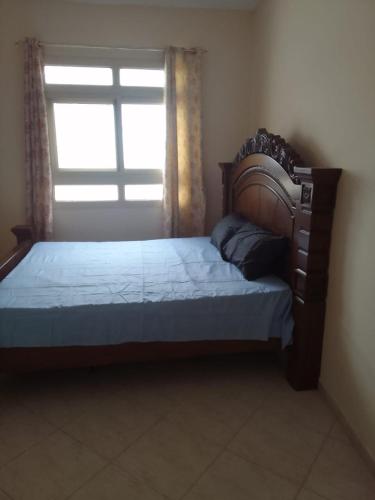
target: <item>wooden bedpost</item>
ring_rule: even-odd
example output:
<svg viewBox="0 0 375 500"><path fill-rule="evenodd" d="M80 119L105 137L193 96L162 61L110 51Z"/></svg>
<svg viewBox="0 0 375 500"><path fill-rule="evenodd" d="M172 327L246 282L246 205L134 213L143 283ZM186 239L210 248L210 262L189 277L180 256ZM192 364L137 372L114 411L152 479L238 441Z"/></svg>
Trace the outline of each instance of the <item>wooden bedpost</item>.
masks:
<svg viewBox="0 0 375 500"><path fill-rule="evenodd" d="M26 241L30 241L33 242L34 240L33 231L32 226L28 225L19 225L12 227L11 231L15 235L17 242L17 246Z"/></svg>
<svg viewBox="0 0 375 500"><path fill-rule="evenodd" d="M301 196L296 206L292 255L292 286L294 297L294 315L295 323L294 342L289 354L287 373L287 377L291 385L297 390L317 388L320 372L325 316L331 231L335 204L337 185L342 169L326 168L315 168L295 167L294 171L301 184Z"/></svg>
<svg viewBox="0 0 375 500"><path fill-rule="evenodd" d="M17 244L4 258L0 259L0 281L2 281L27 254L30 250L34 242L33 233L31 226L24 225L20 226L16 226L11 229L17 240Z"/></svg>

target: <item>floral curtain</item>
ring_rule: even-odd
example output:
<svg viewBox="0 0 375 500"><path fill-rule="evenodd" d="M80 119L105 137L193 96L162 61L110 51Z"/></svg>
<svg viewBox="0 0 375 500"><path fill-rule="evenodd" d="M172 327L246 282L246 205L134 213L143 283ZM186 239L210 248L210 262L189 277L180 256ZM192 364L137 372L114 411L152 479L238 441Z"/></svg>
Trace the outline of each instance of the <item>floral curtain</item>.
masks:
<svg viewBox="0 0 375 500"><path fill-rule="evenodd" d="M166 96L167 130L166 164L164 176L164 217L165 233L167 237L183 237L203 235L205 218L205 199L203 183L202 160L201 90L201 65L202 51L198 49L187 49L171 47L166 50Z"/></svg>
<svg viewBox="0 0 375 500"><path fill-rule="evenodd" d="M37 240L49 240L52 235L52 184L47 123L46 101L44 92L43 59L41 44L37 40L27 38L24 42L24 114L26 186L26 211L28 224L33 226L34 235Z"/></svg>

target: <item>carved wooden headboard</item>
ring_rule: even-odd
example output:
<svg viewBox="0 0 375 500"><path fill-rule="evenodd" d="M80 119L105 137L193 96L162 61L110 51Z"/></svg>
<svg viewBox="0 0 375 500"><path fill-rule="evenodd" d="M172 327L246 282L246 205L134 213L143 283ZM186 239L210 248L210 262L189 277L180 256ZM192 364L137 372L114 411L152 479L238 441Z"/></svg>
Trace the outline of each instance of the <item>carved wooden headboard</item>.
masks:
<svg viewBox="0 0 375 500"><path fill-rule="evenodd" d="M288 377L292 385L297 389L315 388L318 383L324 326L325 306L328 278L329 251L337 185L342 169L306 167L297 153L280 136L271 134L264 129L259 129L255 137L249 138L242 147L232 163L221 163L223 178L223 192L224 214L236 211L253 222L278 234L283 234L289 238L291 251L288 276L294 297L295 334L289 362Z"/></svg>

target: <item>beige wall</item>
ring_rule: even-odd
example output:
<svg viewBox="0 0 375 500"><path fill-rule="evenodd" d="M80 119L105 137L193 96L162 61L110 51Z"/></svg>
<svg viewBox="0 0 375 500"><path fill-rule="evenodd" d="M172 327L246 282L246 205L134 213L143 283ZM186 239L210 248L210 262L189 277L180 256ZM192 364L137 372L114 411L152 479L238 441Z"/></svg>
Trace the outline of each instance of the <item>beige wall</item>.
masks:
<svg viewBox="0 0 375 500"><path fill-rule="evenodd" d="M263 0L255 14L253 77L256 83L255 126L264 126L273 132L283 134L311 164L344 169L340 184L336 210L331 257L327 320L321 381L327 391L337 404L358 436L375 458L375 314L374 300L375 286L374 229L375 207L375 162L374 155L375 133L375 1L368 0Z"/></svg>
<svg viewBox="0 0 375 500"><path fill-rule="evenodd" d="M144 8L117 6L100 6L68 3L51 0L0 0L2 6L0 43L1 47L0 144L0 253L4 252L14 242L8 231L11 226L24 220L24 195L22 113L22 49L15 46L15 41L26 36L35 36L44 41L52 42L134 47L164 47L168 45L199 46L208 49L204 63L204 107L203 111L205 180L208 202L208 228L219 217L221 204L221 182L217 162L232 159L240 143L249 133L250 110L249 91L250 77L246 63L248 56L250 12ZM78 212L67 208L58 213L56 219L61 232L62 226L69 227L69 235L76 238L82 235L80 228L83 222L86 227L86 235L101 239L157 237L160 233L161 214L159 209L128 210L125 215L117 209L109 209L100 213L87 208Z"/></svg>

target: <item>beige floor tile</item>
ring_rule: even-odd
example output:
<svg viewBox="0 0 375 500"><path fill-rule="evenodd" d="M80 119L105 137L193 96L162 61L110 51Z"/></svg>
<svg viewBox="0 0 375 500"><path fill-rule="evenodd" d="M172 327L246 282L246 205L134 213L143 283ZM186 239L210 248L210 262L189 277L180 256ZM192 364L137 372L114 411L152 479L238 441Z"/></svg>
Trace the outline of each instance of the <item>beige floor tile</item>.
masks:
<svg viewBox="0 0 375 500"><path fill-rule="evenodd" d="M5 494L6 493L0 490L0 500L11 500L9 496Z"/></svg>
<svg viewBox="0 0 375 500"><path fill-rule="evenodd" d="M116 373L114 373L112 367L98 367L93 369L70 369L57 371L39 372L28 374L22 374L7 379L7 387L12 394L24 397L28 394L32 396L39 394L47 393L51 390L64 393L65 392L84 391L91 393L102 388L108 393L123 388L122 377L120 381Z"/></svg>
<svg viewBox="0 0 375 500"><path fill-rule="evenodd" d="M129 382L143 383L154 387L159 392L176 402L183 402L191 395L200 391L207 394L213 393L224 397L241 396L245 400L249 400L255 387L264 394L275 388L276 381L280 379L280 374L273 364L268 363L264 364L252 362L250 358L232 357L218 358L208 359L180 360L180 361L147 365L141 367L134 367L129 378Z"/></svg>
<svg viewBox="0 0 375 500"><path fill-rule="evenodd" d="M86 412L82 416L71 423L64 427L64 431L86 445L90 449L107 459L111 459L117 456L127 447L132 443L142 434L160 419L157 410L154 413L140 406L130 398L130 400L123 391L102 398L100 404Z"/></svg>
<svg viewBox="0 0 375 500"><path fill-rule="evenodd" d="M203 391L211 392L225 398L235 398L249 403L255 397L261 395L263 399L269 394L275 390L280 379L280 374L276 374L273 370L265 371L251 365L241 364L218 364L213 366L198 380Z"/></svg>
<svg viewBox="0 0 375 500"><path fill-rule="evenodd" d="M127 388L136 388L142 386L151 392L170 401L175 407L182 402L193 393L205 386L209 377L209 368L205 374L196 367L188 365L186 361L179 363L167 363L163 368L158 365L152 365L142 373L138 370L133 370Z"/></svg>
<svg viewBox="0 0 375 500"><path fill-rule="evenodd" d="M61 500L74 491L104 466L105 462L63 433L59 431L50 436L41 444L35 446L8 464L0 470L0 488L6 492L15 500Z"/></svg>
<svg viewBox="0 0 375 500"><path fill-rule="evenodd" d="M73 500L120 499L145 500L178 499L191 488L185 499L191 500L294 499L297 488L308 474L307 481L295 500L375 500L375 480L353 447L343 427L336 421L318 391L298 393L291 390L274 365L243 357L234 357L145 364L0 378L0 500L61 500L73 493ZM117 457L118 465L105 467L108 458ZM229 440L230 451L215 459ZM246 421L245 426L231 443L232 437ZM329 437L318 457L323 440L329 432ZM55 431L60 426L69 433Z"/></svg>
<svg viewBox="0 0 375 500"><path fill-rule="evenodd" d="M237 386L237 390L227 391L220 383L218 388L208 386L201 386L190 392L176 410L169 415L171 419L178 422L185 422L191 430L215 442L220 445L225 445L241 427L260 405L264 398L264 393L256 386L249 383L246 391L242 392Z"/></svg>
<svg viewBox="0 0 375 500"><path fill-rule="evenodd" d="M199 388L198 392L204 397L219 397L223 400L233 401L243 405L244 409L246 406L251 411L259 406L272 391L274 387L273 383L269 384L263 381L254 380L243 373L243 375L236 374L235 376L214 379L209 383Z"/></svg>
<svg viewBox="0 0 375 500"><path fill-rule="evenodd" d="M150 487L173 499L180 498L216 456L221 449L210 441L192 432L186 425L165 419L143 436L117 459L118 464L124 469L137 477Z"/></svg>
<svg viewBox="0 0 375 500"><path fill-rule="evenodd" d="M158 500L165 500L165 497L149 488L142 481L111 465L98 474L75 493L69 500Z"/></svg>
<svg viewBox="0 0 375 500"><path fill-rule="evenodd" d="M0 408L0 467L23 452L55 430L56 429L43 419L24 408L18 405L9 406L3 403Z"/></svg>
<svg viewBox="0 0 375 500"><path fill-rule="evenodd" d="M230 405L226 406L224 401L218 401L213 398L207 398L207 400L199 402L196 401L190 405L185 404L168 416L170 420L180 425L185 425L194 433L212 441L221 446L225 446L245 422L248 416L247 412L242 409L238 411L235 407Z"/></svg>
<svg viewBox="0 0 375 500"><path fill-rule="evenodd" d="M215 462L203 475L198 482L184 498L184 500L283 500L294 500L298 487L290 481L277 476L257 465L248 462L230 453L226 452L215 461Z"/></svg>
<svg viewBox="0 0 375 500"><path fill-rule="evenodd" d="M297 499L295 500L327 500L325 499L319 495L304 488L303 488L297 497Z"/></svg>
<svg viewBox="0 0 375 500"><path fill-rule="evenodd" d="M178 404L168 388L166 381L158 380L159 379L146 382L141 380L134 380L130 381L126 384L121 392L126 398L150 413L160 416L164 416L178 406Z"/></svg>
<svg viewBox="0 0 375 500"><path fill-rule="evenodd" d="M309 468L316 457L324 439L323 435L293 421L285 419L261 409L254 415L229 445L229 449L254 462L269 469L274 472L300 484L307 476Z"/></svg>
<svg viewBox="0 0 375 500"><path fill-rule="evenodd" d="M351 441L348 434L345 429L343 425L338 421L337 420L331 430L330 435L331 438L340 440L346 444L351 445Z"/></svg>
<svg viewBox="0 0 375 500"><path fill-rule="evenodd" d="M266 401L262 407L266 410L298 424L302 424L315 431L327 434L330 430L335 420L335 417L332 411L327 405L319 391L295 391L286 384L279 387Z"/></svg>
<svg viewBox="0 0 375 500"><path fill-rule="evenodd" d="M100 396L96 397L83 391L72 388L64 391L50 389L46 390L42 390L39 394L29 394L25 397L24 402L25 406L38 415L44 418L57 427L61 427L78 418L87 410L87 405L90 404L100 406Z"/></svg>
<svg viewBox="0 0 375 500"><path fill-rule="evenodd" d="M335 439L328 439L312 468L311 472L306 483L306 487L331 500L373 500L375 497L375 477L366 465L353 447Z"/></svg>
<svg viewBox="0 0 375 500"><path fill-rule="evenodd" d="M30 410L44 418L54 425L60 427L77 418L85 411L89 408L100 406L101 399L107 395L122 389L122 385L109 381L105 378L98 376L94 371L91 376L89 371L75 370L59 372L41 376L41 374L31 375L29 380L20 380L16 389L19 401Z"/></svg>

